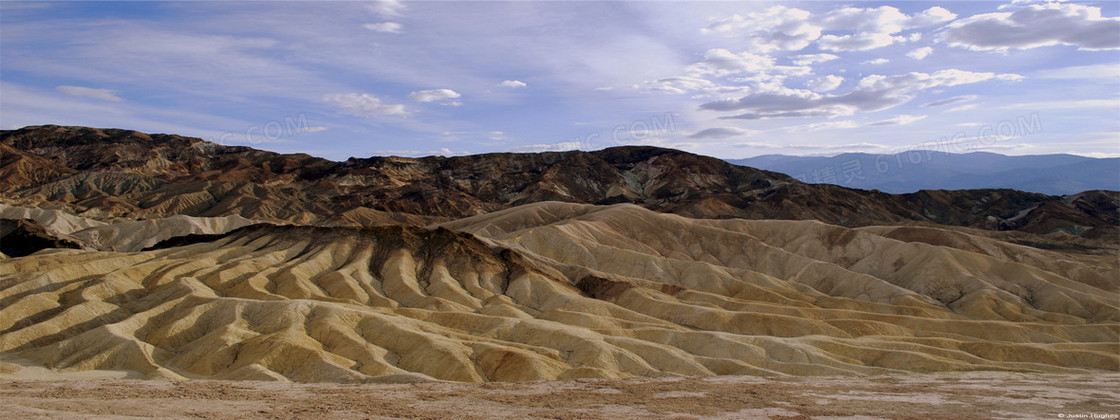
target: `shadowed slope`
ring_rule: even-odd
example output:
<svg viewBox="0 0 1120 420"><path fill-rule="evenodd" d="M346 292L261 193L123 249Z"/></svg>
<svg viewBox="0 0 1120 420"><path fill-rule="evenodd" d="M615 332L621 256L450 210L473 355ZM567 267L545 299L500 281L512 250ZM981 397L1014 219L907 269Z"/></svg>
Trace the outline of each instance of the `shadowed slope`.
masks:
<svg viewBox="0 0 1120 420"><path fill-rule="evenodd" d="M61 238L52 234L42 226L29 219L16 220L10 219L0 219L0 256L9 257L20 257L32 254L44 249L57 248L63 248L78 249L80 245L66 238Z"/></svg>

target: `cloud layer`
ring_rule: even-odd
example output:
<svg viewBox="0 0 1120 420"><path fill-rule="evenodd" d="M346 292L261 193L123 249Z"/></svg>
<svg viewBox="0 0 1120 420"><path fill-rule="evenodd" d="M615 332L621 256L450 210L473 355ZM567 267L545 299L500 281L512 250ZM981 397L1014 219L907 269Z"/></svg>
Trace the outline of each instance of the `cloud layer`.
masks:
<svg viewBox="0 0 1120 420"><path fill-rule="evenodd" d="M403 104L386 104L381 99L374 95L366 93L339 93L337 94L328 94L323 96L322 100L334 106L343 114L362 117L389 116L403 116L409 114Z"/></svg>
<svg viewBox="0 0 1120 420"><path fill-rule="evenodd" d="M307 115L309 129L275 146L335 158L368 155L376 150L491 152L544 144L547 150L651 144L710 154L747 153L745 136L761 150L809 153L808 144L826 151L919 139L935 139L1038 111L1047 130L1020 140L1042 144L1033 150L1111 153L1116 144L1062 150L1083 136L1117 135L1116 49L1120 49L1120 5L1067 2L947 3L871 3L651 2L380 2L197 3L187 15L176 3L151 3L126 13L96 2L74 7L49 2L35 8L6 8L0 16L4 80L0 85L0 117L5 128L48 123L126 127L220 138L293 115ZM672 114L675 129L649 136L632 136L629 129Z"/></svg>
<svg viewBox="0 0 1120 420"><path fill-rule="evenodd" d="M527 83L523 82L519 80L505 80L497 84L498 87L515 88L523 88L527 86Z"/></svg>
<svg viewBox="0 0 1120 420"><path fill-rule="evenodd" d="M439 102L445 105L460 105L459 101L450 101L448 100L462 97L459 93L451 89L443 89L436 89L424 90L412 92L409 96L410 99L416 102L424 103L431 102Z"/></svg>
<svg viewBox="0 0 1120 420"><path fill-rule="evenodd" d="M62 85L56 87L56 90L60 92L68 95L93 98L106 101L117 102L123 101L123 99L116 95L114 91L106 89L99 89L75 86Z"/></svg>
<svg viewBox="0 0 1120 420"><path fill-rule="evenodd" d="M797 51L815 44L822 50L837 52L873 50L901 42L906 42L909 38L900 35L903 31L935 25L953 20L957 15L942 7L935 6L913 15L907 15L894 6L883 6L872 8L844 7L817 15L805 10L780 6L774 6L762 11L740 15L736 14L714 21L701 31L705 33L746 36L750 40L751 50L766 53L778 50Z"/></svg>
<svg viewBox="0 0 1120 420"><path fill-rule="evenodd" d="M948 69L932 73L913 72L893 76L873 75L863 78L853 90L847 93L826 95L804 90L789 90L781 92L764 92L747 95L734 100L722 100L709 102L699 105L704 110L726 112L742 112L736 115L721 117L728 119L748 119L827 117L850 116L859 111L866 112L880 111L911 101L916 92L933 88L948 87L982 82L994 79L1009 81L1020 80L1021 76L1014 74L999 74L987 72L973 72L954 69Z"/></svg>
<svg viewBox="0 0 1120 420"><path fill-rule="evenodd" d="M1099 7L1065 3L1048 3L1041 5L1030 5L1014 12L985 13L959 20L948 25L940 36L940 40L952 46L983 51L1002 51L1010 49L1029 49L1057 45L1071 45L1083 50L1105 50L1120 49L1120 18L1103 18Z"/></svg>

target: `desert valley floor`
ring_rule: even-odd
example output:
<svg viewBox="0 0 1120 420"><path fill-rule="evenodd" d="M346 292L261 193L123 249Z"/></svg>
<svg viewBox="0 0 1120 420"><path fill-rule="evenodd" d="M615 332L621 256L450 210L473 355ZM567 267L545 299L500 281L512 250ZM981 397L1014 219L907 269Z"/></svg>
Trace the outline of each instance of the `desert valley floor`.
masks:
<svg viewBox="0 0 1120 420"><path fill-rule="evenodd" d="M983 373L854 377L792 377L770 378L733 376L644 379L586 379L556 382L483 383L435 382L403 384L305 384L241 381L145 381L113 379L59 379L0 382L0 416L7 418L312 418L527 419L746 419L761 418L784 419L958 419L1117 418L1120 380L1118 375L1038 375ZM120 376L109 372L102 377Z"/></svg>

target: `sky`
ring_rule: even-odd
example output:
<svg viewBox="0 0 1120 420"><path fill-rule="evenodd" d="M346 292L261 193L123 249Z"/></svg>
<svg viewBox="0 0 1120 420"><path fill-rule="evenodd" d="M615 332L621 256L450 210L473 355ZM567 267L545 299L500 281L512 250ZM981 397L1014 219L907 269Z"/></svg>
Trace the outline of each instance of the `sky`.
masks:
<svg viewBox="0 0 1120 420"><path fill-rule="evenodd" d="M832 155L849 152L892 153L924 148L957 153L987 151L1012 155L1066 153L1098 157L1120 157L1120 2L860 2L497 1L453 2L387 0L331 2L0 2L0 129L46 124L77 125L193 136L226 145L242 145L284 153L305 153L334 160L382 155L416 156L602 149L622 145L654 145L725 158L741 158L767 154Z"/></svg>

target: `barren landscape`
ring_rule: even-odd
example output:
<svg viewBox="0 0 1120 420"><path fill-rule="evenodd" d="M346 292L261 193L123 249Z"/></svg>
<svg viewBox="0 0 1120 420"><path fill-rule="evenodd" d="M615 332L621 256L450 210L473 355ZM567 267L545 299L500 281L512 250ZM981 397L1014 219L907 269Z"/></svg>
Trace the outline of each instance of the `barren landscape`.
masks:
<svg viewBox="0 0 1120 420"><path fill-rule="evenodd" d="M993 419L1084 418L1113 419L1120 416L1120 375L1041 375L970 373L954 374L861 377L793 377L769 378L735 376L646 379L585 379L555 382L482 383L426 382L403 384L302 384L244 381L145 381L116 379L84 380L23 380L0 382L0 415L9 418L323 418L354 418L489 419L493 418L602 419L635 418L682 419L740 419L747 418L802 419L856 418L863 419Z"/></svg>
<svg viewBox="0 0 1120 420"><path fill-rule="evenodd" d="M1103 190L1055 198L1006 190L932 192L903 197L801 183L783 176L671 150L626 147L588 154L477 156L432 162L400 160L287 165L281 162L304 158L119 130L43 127L4 132L4 191L4 259L0 259L0 351L6 413L17 416L146 415L196 416L489 417L804 417L859 416L906 418L1012 417L1084 413L1116 413L1120 346L1120 262L1117 258L1117 193ZM494 162L525 168L519 181L471 181ZM411 202L398 195L370 202L379 192L439 191ZM415 166L455 167L474 160L476 169L446 171ZM907 209L910 200L926 201L924 213ZM444 173L435 186L429 173Z"/></svg>
<svg viewBox="0 0 1120 420"><path fill-rule="evenodd" d="M0 419L53 418L796 419L1120 419L1120 141L1120 2L1083 0L925 1L261 1L241 2L0 1Z"/></svg>

